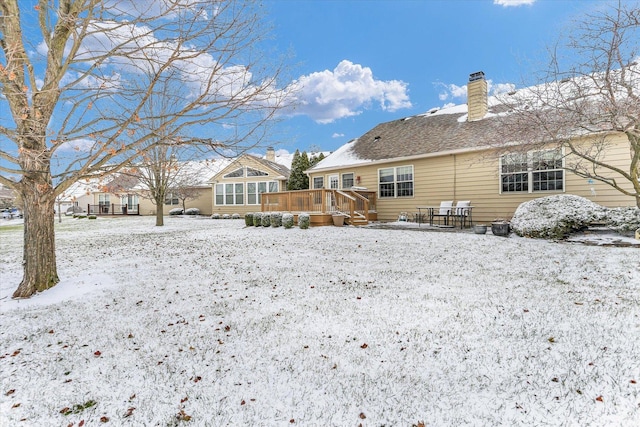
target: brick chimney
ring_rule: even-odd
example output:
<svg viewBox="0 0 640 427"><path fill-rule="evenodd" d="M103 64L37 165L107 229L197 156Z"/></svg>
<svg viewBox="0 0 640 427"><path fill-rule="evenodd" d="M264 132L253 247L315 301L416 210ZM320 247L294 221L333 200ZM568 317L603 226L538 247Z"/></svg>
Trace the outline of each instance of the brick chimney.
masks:
<svg viewBox="0 0 640 427"><path fill-rule="evenodd" d="M481 71L470 74L467 87L468 105L468 121L474 121L481 120L488 113L487 87L487 83L484 76L484 72Z"/></svg>
<svg viewBox="0 0 640 427"><path fill-rule="evenodd" d="M268 147L266 151L266 160L273 162L275 162L275 151L273 147Z"/></svg>

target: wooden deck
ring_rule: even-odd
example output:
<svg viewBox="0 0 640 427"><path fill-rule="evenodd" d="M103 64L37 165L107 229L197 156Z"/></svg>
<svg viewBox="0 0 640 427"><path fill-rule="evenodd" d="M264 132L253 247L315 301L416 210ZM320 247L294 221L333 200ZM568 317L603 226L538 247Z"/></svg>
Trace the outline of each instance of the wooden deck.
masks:
<svg viewBox="0 0 640 427"><path fill-rule="evenodd" d="M262 203L261 208L262 212L290 212L296 216L301 213L309 213L311 226L333 225L332 216L336 214L344 215L346 224L357 225L364 225L377 220L376 203L376 191L323 189L315 189L313 190L303 190L269 193L262 193Z"/></svg>

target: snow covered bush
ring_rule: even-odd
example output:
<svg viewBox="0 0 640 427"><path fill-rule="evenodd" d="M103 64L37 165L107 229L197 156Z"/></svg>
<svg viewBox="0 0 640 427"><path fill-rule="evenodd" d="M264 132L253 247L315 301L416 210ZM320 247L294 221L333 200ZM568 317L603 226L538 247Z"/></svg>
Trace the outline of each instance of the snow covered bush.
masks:
<svg viewBox="0 0 640 427"><path fill-rule="evenodd" d="M282 216L282 224L284 228L289 229L293 227L294 223L294 218L293 214L289 213L284 213Z"/></svg>
<svg viewBox="0 0 640 427"><path fill-rule="evenodd" d="M271 226L274 227L280 227L282 224L282 213L278 212L272 212L271 215Z"/></svg>
<svg viewBox="0 0 640 427"><path fill-rule="evenodd" d="M185 210L185 214L188 215L200 215L200 210L197 208L189 208Z"/></svg>
<svg viewBox="0 0 640 427"><path fill-rule="evenodd" d="M245 221L245 225L248 226L253 226L253 217L254 213L250 212L246 213L245 213L244 219Z"/></svg>
<svg viewBox="0 0 640 427"><path fill-rule="evenodd" d="M253 225L257 227L261 226L262 224L262 212L255 212L253 215Z"/></svg>
<svg viewBox="0 0 640 427"><path fill-rule="evenodd" d="M265 227L270 227L271 223L271 217L270 213L267 212L262 214L262 226Z"/></svg>
<svg viewBox="0 0 640 427"><path fill-rule="evenodd" d="M220 215L219 213L215 213L211 215L211 219L220 219Z"/></svg>
<svg viewBox="0 0 640 427"><path fill-rule="evenodd" d="M612 208L606 209L605 220L606 226L618 232L625 232L634 231L640 228L640 208L632 207L620 207L618 208Z"/></svg>
<svg viewBox="0 0 640 427"><path fill-rule="evenodd" d="M222 219L229 219L232 217L228 214L223 214L222 217Z"/></svg>
<svg viewBox="0 0 640 427"><path fill-rule="evenodd" d="M310 215L307 213L300 213L298 217L298 225L300 229L308 229L310 224Z"/></svg>
<svg viewBox="0 0 640 427"><path fill-rule="evenodd" d="M239 213L234 213L231 215L231 219L240 219L241 217Z"/></svg>
<svg viewBox="0 0 640 427"><path fill-rule="evenodd" d="M181 215L183 212L182 208L174 208L169 211L169 215Z"/></svg>
<svg viewBox="0 0 640 427"><path fill-rule="evenodd" d="M585 198L573 195L553 195L525 202L519 205L511 221L511 226L514 232L520 236L554 239L564 238L573 232L585 229L591 223L605 221L607 209Z"/></svg>

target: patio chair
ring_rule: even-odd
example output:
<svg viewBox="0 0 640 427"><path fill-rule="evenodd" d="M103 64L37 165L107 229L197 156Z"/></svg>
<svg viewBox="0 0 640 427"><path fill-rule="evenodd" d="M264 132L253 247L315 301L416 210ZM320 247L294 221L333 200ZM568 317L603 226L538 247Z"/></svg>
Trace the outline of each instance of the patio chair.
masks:
<svg viewBox="0 0 640 427"><path fill-rule="evenodd" d="M471 209L471 201L458 201L452 212L452 217L455 222L460 222L461 228L464 228L468 219L470 219Z"/></svg>
<svg viewBox="0 0 640 427"><path fill-rule="evenodd" d="M431 214L430 225L433 225L433 218L437 217L439 218L443 218L444 225L448 225L449 221L449 217L451 216L452 211L453 201L442 201L438 210L434 209Z"/></svg>

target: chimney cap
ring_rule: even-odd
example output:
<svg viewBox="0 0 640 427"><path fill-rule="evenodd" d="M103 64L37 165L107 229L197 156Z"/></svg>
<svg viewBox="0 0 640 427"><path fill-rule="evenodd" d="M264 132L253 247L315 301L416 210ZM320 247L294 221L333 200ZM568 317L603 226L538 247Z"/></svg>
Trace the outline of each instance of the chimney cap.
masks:
<svg viewBox="0 0 640 427"><path fill-rule="evenodd" d="M479 80L484 80L485 75L483 71L479 71L477 72L471 73L469 76L469 82L471 82Z"/></svg>

